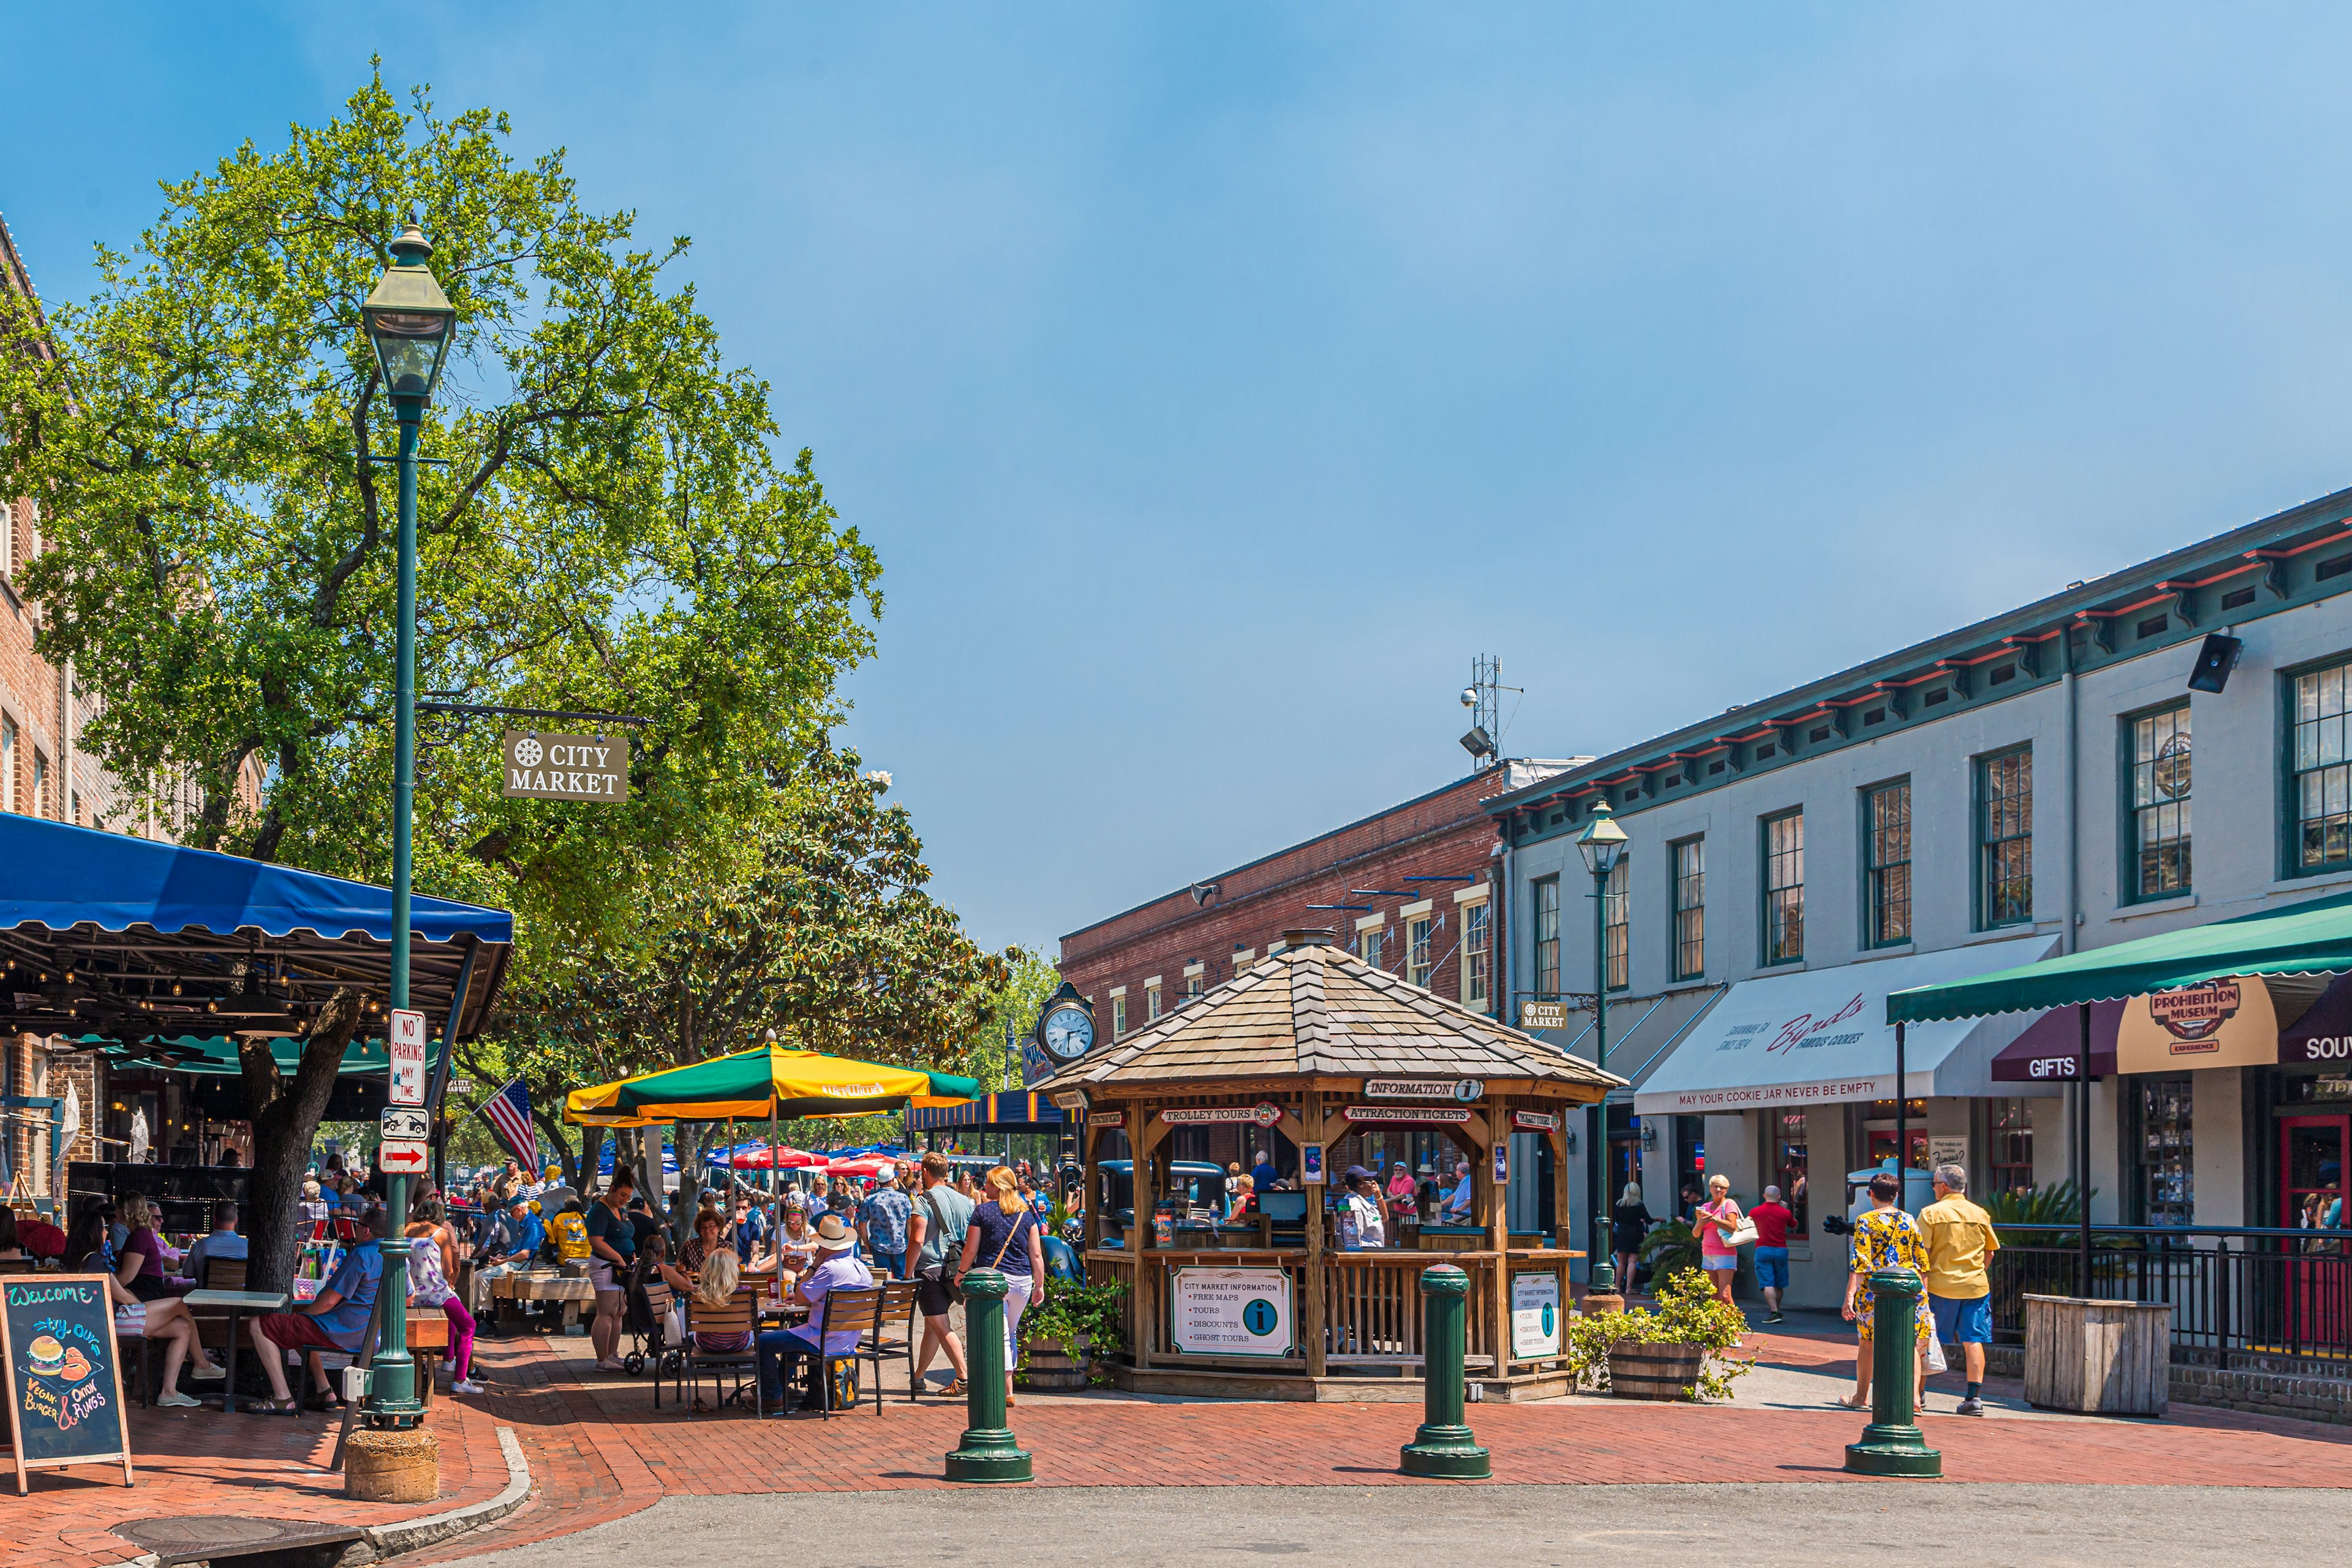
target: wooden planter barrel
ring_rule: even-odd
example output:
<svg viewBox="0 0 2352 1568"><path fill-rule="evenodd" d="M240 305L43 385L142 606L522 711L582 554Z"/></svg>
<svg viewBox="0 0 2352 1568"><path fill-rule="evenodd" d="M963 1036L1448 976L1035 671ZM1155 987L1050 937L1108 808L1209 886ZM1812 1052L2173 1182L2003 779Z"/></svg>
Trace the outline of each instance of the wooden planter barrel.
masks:
<svg viewBox="0 0 2352 1568"><path fill-rule="evenodd" d="M1028 1388L1043 1391L1085 1390L1088 1385L1093 1362L1088 1339L1081 1338L1074 1342L1075 1355L1066 1352L1059 1341L1037 1340L1028 1341L1025 1375Z"/></svg>
<svg viewBox="0 0 2352 1568"><path fill-rule="evenodd" d="M1699 1345L1622 1342L1611 1350L1608 1359L1612 1394L1616 1397L1672 1402L1685 1399L1703 1369L1706 1352Z"/></svg>
<svg viewBox="0 0 2352 1568"><path fill-rule="evenodd" d="M2166 1304L2024 1295L2025 1396L2036 1407L2088 1413L2160 1416L2168 1410L2171 1307Z"/></svg>

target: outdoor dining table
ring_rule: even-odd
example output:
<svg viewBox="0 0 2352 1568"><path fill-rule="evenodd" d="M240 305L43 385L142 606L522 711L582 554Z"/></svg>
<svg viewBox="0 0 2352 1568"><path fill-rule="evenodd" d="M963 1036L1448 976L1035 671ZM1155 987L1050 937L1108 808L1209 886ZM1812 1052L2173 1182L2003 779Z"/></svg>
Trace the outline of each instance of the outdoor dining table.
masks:
<svg viewBox="0 0 2352 1568"><path fill-rule="evenodd" d="M224 1414L234 1413L240 1321L248 1313L267 1313L287 1310L290 1297L281 1292L221 1289L196 1289L179 1299L191 1310L207 1307L226 1309L228 1314L228 1337L223 1390ZM299 1401L296 1401L296 1412L299 1416Z"/></svg>

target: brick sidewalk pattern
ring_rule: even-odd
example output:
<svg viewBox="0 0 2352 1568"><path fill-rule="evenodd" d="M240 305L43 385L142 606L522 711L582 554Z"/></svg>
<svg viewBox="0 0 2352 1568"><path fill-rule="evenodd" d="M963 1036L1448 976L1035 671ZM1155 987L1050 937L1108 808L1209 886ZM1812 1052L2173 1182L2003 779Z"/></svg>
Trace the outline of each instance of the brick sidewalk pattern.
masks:
<svg viewBox="0 0 2352 1568"><path fill-rule="evenodd" d="M530 1500L502 1521L401 1560L420 1567L571 1533L638 1511L666 1495L950 1489L939 1470L965 1425L961 1404L897 1397L826 1421L814 1415L762 1422L734 1413L688 1418L670 1404L654 1413L649 1381L587 1373L574 1348L525 1336L484 1343L479 1357L492 1392L479 1400L436 1399L432 1424L443 1439L444 1498L430 1509L366 1508L341 1500L339 1478L321 1471L333 1431L249 1416L225 1424L216 1413L139 1413L134 1422L141 1468L138 1488L107 1487L94 1469L37 1477L33 1497L16 1500L11 1539L36 1544L33 1561L82 1568L137 1555L109 1527L132 1518L205 1513L377 1523L492 1496L507 1479L494 1430L511 1426L533 1471ZM1397 1450L1419 1420L1418 1405L1152 1404L1108 1398L1024 1399L1013 1421L1043 1486L1354 1486L1836 1480L1863 1416L1834 1409L1707 1407L1589 1399L1470 1407L1473 1428L1494 1454L1495 1483L1422 1482L1396 1474ZM2269 1417L2179 1405L2163 1423L1926 1417L1949 1479L1985 1481L2267 1487L2352 1487L2352 1431ZM1781 1333L1750 1341L1763 1363L1790 1369L1850 1364L1850 1344Z"/></svg>

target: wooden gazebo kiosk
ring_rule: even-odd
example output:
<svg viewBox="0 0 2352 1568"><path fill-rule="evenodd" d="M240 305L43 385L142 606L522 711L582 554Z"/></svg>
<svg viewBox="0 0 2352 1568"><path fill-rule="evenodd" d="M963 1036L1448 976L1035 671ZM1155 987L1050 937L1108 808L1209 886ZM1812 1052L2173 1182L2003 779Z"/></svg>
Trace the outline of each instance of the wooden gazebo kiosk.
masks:
<svg viewBox="0 0 2352 1568"><path fill-rule="evenodd" d="M1565 1393L1564 1329L1570 1300L1566 1133L1570 1108L1591 1103L1624 1080L1371 966L1336 946L1328 931L1301 931L1255 967L1120 1040L1103 1044L1036 1086L1066 1108L1085 1110L1087 1278L1126 1282L1131 1364L1112 1369L1121 1385L1143 1391L1332 1401L1420 1398L1423 1269L1441 1258L1469 1273L1468 1351L1471 1377L1496 1399ZM1362 1150L1406 1139L1458 1152L1475 1177L1470 1225L1393 1226L1384 1250L1340 1251L1328 1197ZM1193 1129L1230 1130L1217 1140L1248 1170L1257 1149L1274 1153L1286 1188L1260 1197L1247 1226L1214 1224L1213 1184L1177 1173L1172 1134ZM1550 1144L1554 1231L1513 1233L1507 1221L1510 1133L1534 1132ZM1104 1162L1132 1158L1132 1205L1117 1204L1125 1184Z"/></svg>

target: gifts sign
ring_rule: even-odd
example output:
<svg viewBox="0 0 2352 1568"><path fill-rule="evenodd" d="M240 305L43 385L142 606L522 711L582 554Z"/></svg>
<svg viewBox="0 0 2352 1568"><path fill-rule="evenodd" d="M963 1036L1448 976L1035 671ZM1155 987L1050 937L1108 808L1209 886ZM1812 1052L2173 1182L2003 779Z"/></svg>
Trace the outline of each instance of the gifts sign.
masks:
<svg viewBox="0 0 2352 1568"><path fill-rule="evenodd" d="M9 1430L19 1494L28 1490L28 1470L120 1461L125 1486L132 1483L112 1308L104 1275L28 1275L0 1278L0 1367L4 1367Z"/></svg>

